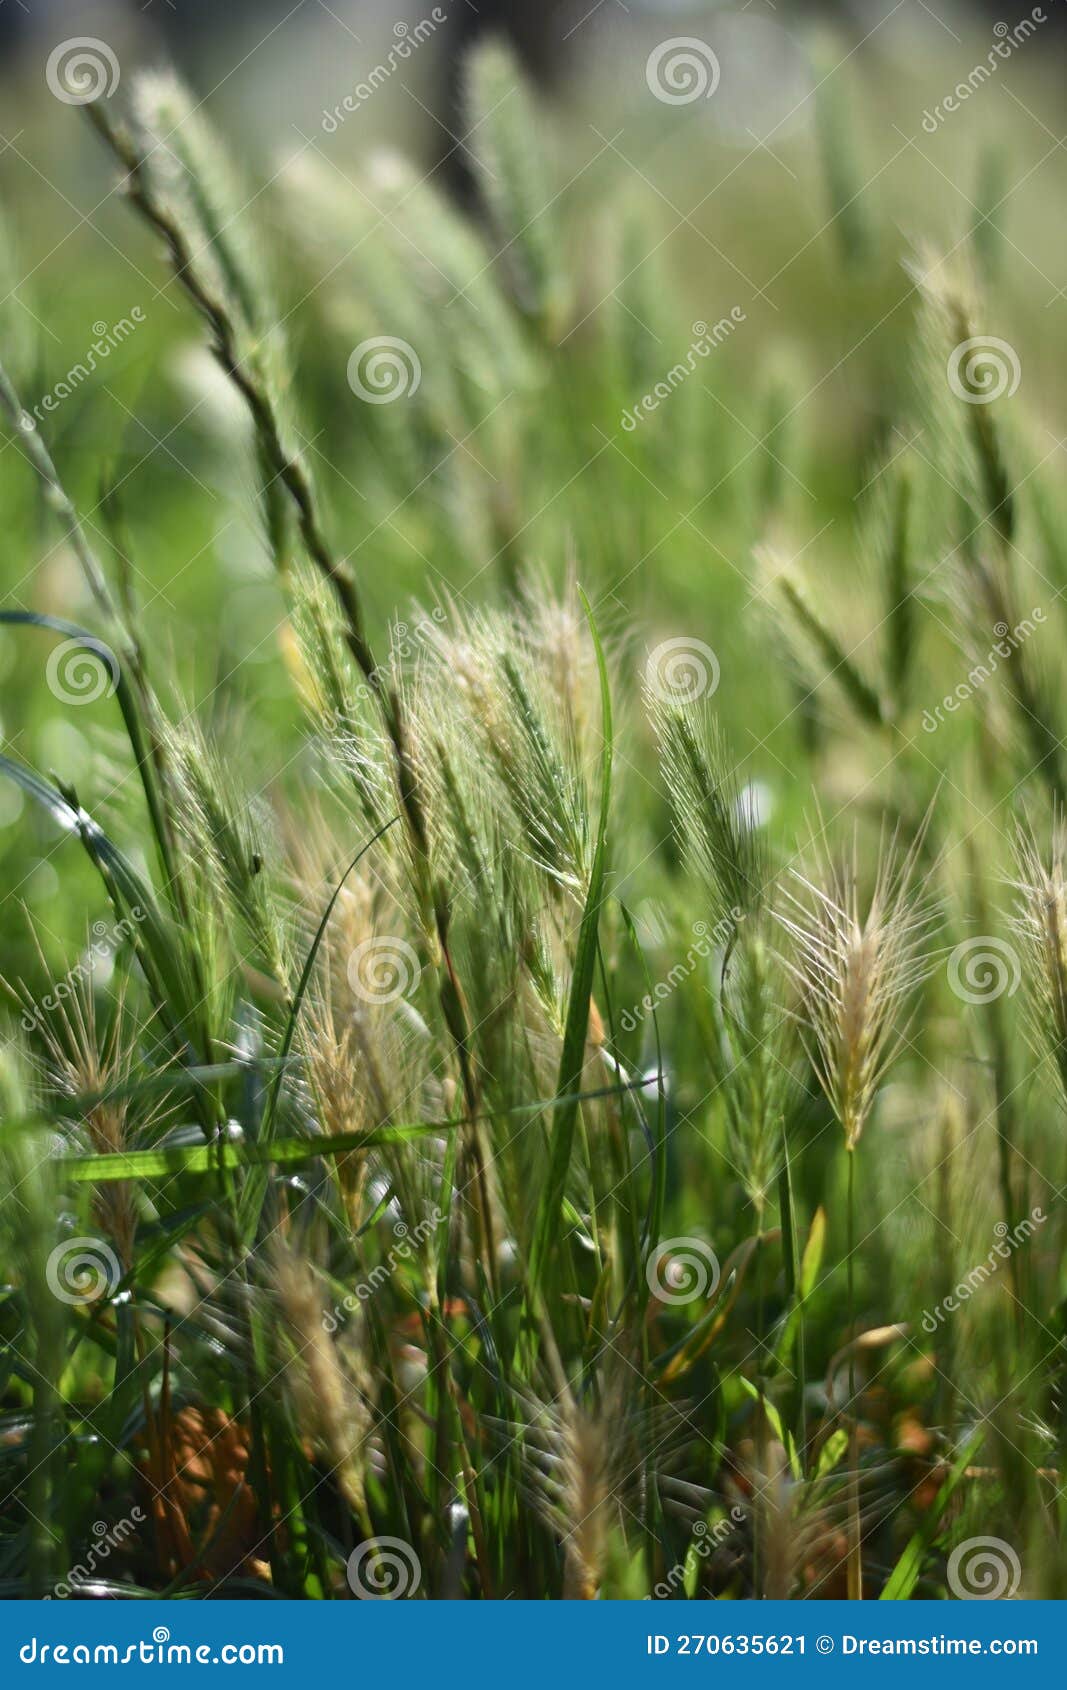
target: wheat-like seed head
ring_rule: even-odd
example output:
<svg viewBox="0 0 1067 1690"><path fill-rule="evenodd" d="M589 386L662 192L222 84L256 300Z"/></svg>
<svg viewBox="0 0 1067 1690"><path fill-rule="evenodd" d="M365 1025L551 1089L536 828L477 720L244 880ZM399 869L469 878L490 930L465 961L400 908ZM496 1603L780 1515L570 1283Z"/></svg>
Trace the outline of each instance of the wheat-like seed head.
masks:
<svg viewBox="0 0 1067 1690"><path fill-rule="evenodd" d="M91 1098L81 1117L86 1146L96 1155L114 1155L131 1148L159 1124L170 1108L166 1097L135 1110L126 1089L138 1074L141 1058L137 1039L144 1033L128 1007L126 982L119 986L108 1026L98 1016L98 986L90 949L88 971L75 976L67 991L56 990L48 1014L41 1014L29 989L21 983L7 990L35 1018L44 1056L38 1063L46 1089L67 1098ZM99 1183L93 1193L93 1211L114 1241L123 1264L128 1268L134 1260L139 1208L137 1186L124 1180ZM36 929L31 928L31 937L43 970L48 968Z"/></svg>
<svg viewBox="0 0 1067 1690"><path fill-rule="evenodd" d="M591 849L589 778L598 748L592 731L590 650L573 607L565 599L553 613L531 603L521 616L479 613L434 631L425 660L433 674L424 680L425 698L433 710L433 731L447 742L475 745L503 813L509 817L515 845L563 896L581 896L590 869Z"/></svg>
<svg viewBox="0 0 1067 1690"><path fill-rule="evenodd" d="M848 1477L843 1462L845 1451L842 1433L838 1447L830 1440L823 1447L818 1471L805 1477L793 1468L781 1443L773 1436L762 1443L746 1439L739 1450L743 1505L735 1505L734 1517L743 1512L743 1521L735 1535L742 1555L743 1592L764 1599L830 1598L845 1591L847 1553ZM866 1463L859 1478L862 1531L871 1535L890 1516L899 1500L902 1478L900 1467L889 1461Z"/></svg>
<svg viewBox="0 0 1067 1690"><path fill-rule="evenodd" d="M781 1166L784 1129L797 1084L793 1070L795 1030L781 1006L784 985L780 965L768 942L767 923L762 919L742 926L720 997L725 1068L718 1082L726 1113L728 1154L751 1203L761 1215Z"/></svg>
<svg viewBox="0 0 1067 1690"><path fill-rule="evenodd" d="M815 880L793 870L799 894L786 890L777 916L792 942L784 963L801 989L803 1020L810 1035L812 1060L828 1100L843 1129L849 1151L855 1147L867 1121L878 1086L906 1033L900 1018L912 993L933 966L928 944L937 908L914 891L916 846L902 858L892 845L882 856L867 910L861 906L855 851L846 867L836 867L826 860Z"/></svg>
<svg viewBox="0 0 1067 1690"><path fill-rule="evenodd" d="M660 759L679 844L696 871L703 877L716 919L757 914L763 901L766 873L762 841L745 804L735 762L716 721L706 707L663 702L650 692L646 701L660 753Z"/></svg>
<svg viewBox="0 0 1067 1690"><path fill-rule="evenodd" d="M703 1486L689 1481L684 1470L693 1426L682 1404L662 1403L650 1409L637 1402L630 1380L637 1378L631 1365L610 1353L590 1388L579 1396L569 1384L548 1399L531 1390L518 1396L518 1422L486 1420L493 1434L519 1444L524 1490L532 1508L562 1545L566 1599L594 1599L601 1586L613 1533L625 1522L639 1521L645 1508L643 1447L651 1442L657 1449L657 1481L664 1510L689 1526L703 1516L709 1495Z"/></svg>
<svg viewBox="0 0 1067 1690"><path fill-rule="evenodd" d="M1063 1085L1067 1091L1067 827L1061 814L1053 820L1049 855L1046 859L1032 830L1019 830L1015 848L1017 879L1012 883L1018 895L1012 925L1031 964L1025 971L1031 1039L1039 1055L1053 1054Z"/></svg>
<svg viewBox="0 0 1067 1690"><path fill-rule="evenodd" d="M345 1352L327 1331L320 1284L310 1264L287 1243L279 1243L274 1252L277 1295L292 1353L281 1376L302 1423L308 1426L333 1467L343 1493L358 1515L365 1512L365 1474L373 1421L371 1383L359 1346L350 1344Z"/></svg>

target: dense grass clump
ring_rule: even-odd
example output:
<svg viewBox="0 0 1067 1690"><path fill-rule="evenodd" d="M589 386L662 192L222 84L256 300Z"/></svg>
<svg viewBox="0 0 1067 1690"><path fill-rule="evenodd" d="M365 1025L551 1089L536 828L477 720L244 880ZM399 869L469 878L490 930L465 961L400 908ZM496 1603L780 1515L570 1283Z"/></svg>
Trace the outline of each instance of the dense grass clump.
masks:
<svg viewBox="0 0 1067 1690"><path fill-rule="evenodd" d="M26 672L72 708L95 751L80 770L41 771L9 744L0 765L79 899L83 948L60 962L49 922L7 923L7 1028L0 1062L3 1288L0 1310L0 1594L688 1598L962 1595L973 1541L994 1539L1005 1588L1063 1595L1062 1210L1067 1051L1064 706L1054 681L1067 575L1062 499L1006 369L989 373L969 343L1012 329L983 284L994 236L909 255L907 374L846 474L790 428L803 396L744 311L695 315L681 285L649 278L655 207L627 191L591 262L574 250L534 98L496 49L470 75L481 223L396 158L369 167L373 203L305 158L281 178L277 213L308 236L295 261L332 275L331 242L360 252L300 353L214 138L179 85L158 75L85 112L215 363L216 453L250 497L281 613L268 647L289 738L263 731L263 700L220 677L198 705L136 583L153 535L105 461L100 504L86 512L24 390L33 359L13 335L0 394L17 464L81 576L84 621L32 591L0 614ZM819 127L838 213L820 239L833 277L873 276L893 236L856 197L829 109ZM821 566L819 506L849 507L848 581ZM335 470L355 463L361 509L340 520ZM655 558L639 618L627 615L626 582ZM418 554L422 594L411 606L392 591Z"/></svg>

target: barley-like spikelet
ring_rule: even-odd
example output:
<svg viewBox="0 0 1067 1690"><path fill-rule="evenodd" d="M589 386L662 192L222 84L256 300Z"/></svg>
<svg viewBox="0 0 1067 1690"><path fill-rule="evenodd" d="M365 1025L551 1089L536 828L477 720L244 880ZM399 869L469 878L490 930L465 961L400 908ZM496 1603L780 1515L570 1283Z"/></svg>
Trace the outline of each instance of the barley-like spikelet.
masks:
<svg viewBox="0 0 1067 1690"><path fill-rule="evenodd" d="M714 718L702 707L669 703L649 694L648 705L659 746L661 762L679 843L686 857L702 877L712 904L714 920L738 922L742 916L758 914L763 902L766 872L760 835L746 804L733 760Z"/></svg>
<svg viewBox="0 0 1067 1690"><path fill-rule="evenodd" d="M972 273L958 260L941 258L929 248L923 248L909 267L922 292L925 307L919 326L925 350L919 385L938 430L935 439L952 487L961 485L971 501L977 521L986 523L1000 545L1011 545L1017 525L1016 500L1004 445L1002 416L994 414L995 402L962 403L946 379L946 361L968 343L989 337L988 316ZM954 379L966 390L970 362L964 358Z"/></svg>
<svg viewBox="0 0 1067 1690"><path fill-rule="evenodd" d="M1017 896L1013 922L1014 930L1024 950L1026 965L1024 971L1031 1038L1039 1057L1052 1056L1062 1085L1067 1094L1067 830L1062 814L1054 817L1049 852L1043 851L1033 830L1020 830L1015 841L1016 878L1013 883Z"/></svg>
<svg viewBox="0 0 1067 1690"><path fill-rule="evenodd" d="M864 909L861 900L855 842L849 863L835 867L826 857L815 881L791 871L800 894L784 889L777 915L790 940L783 960L802 992L802 1031L810 1038L812 1062L851 1151L860 1138L882 1078L904 1038L908 1000L935 965L929 946L936 910L915 891L916 846L903 856L893 844L881 856L872 893Z"/></svg>
<svg viewBox="0 0 1067 1690"><path fill-rule="evenodd" d="M500 251L520 304L550 340L562 329L568 306L568 280L561 262L561 242L556 225L555 196L543 164L546 141L523 74L514 55L498 44L483 46L473 57L470 68L468 118L479 183L491 213L494 248Z"/></svg>
<svg viewBox="0 0 1067 1690"><path fill-rule="evenodd" d="M135 1147L166 1111L164 1101L135 1116L127 1091L140 1066L139 1029L127 1007L125 986L120 988L107 1027L100 1025L97 1004L98 983L94 977L93 951L88 950L89 966L70 983L70 989L54 992L48 1012L39 1009L27 987L9 988L35 1023L44 1048L43 1071L47 1087L65 1097L93 1099L83 1110L81 1135L85 1148L99 1155L115 1155ZM139 1210L137 1187L130 1181L108 1181L96 1185L93 1201L94 1212L114 1242L124 1269L134 1262ZM36 931L32 935L42 968L46 967Z"/></svg>
<svg viewBox="0 0 1067 1690"><path fill-rule="evenodd" d="M293 1399L298 1424L308 1427L332 1467L345 1498L365 1527L367 1520L365 1480L373 1418L369 1381L352 1338L353 1321L345 1325L347 1367L334 1337L327 1330L323 1298L314 1271L306 1259L282 1243L275 1250L275 1275L278 1299L285 1321L291 1353L284 1374L284 1382ZM359 1377L353 1375L351 1362L356 1357Z"/></svg>
<svg viewBox="0 0 1067 1690"><path fill-rule="evenodd" d="M569 1384L547 1401L529 1393L521 1402L521 1429L508 1423L492 1423L496 1432L519 1440L523 1472L531 1504L549 1529L561 1540L564 1557L563 1596L573 1599L594 1599L602 1587L611 1536L640 1520L645 1512L643 1443L655 1447L657 1476L666 1510L690 1524L702 1513L707 1493L674 1472L693 1441L683 1408L668 1403L650 1411L635 1399L636 1372L616 1358L609 1360L581 1398Z"/></svg>
<svg viewBox="0 0 1067 1690"><path fill-rule="evenodd" d="M788 645L796 648L797 660L803 671L830 678L842 692L858 720L876 728L884 722L885 708L877 683L866 674L859 654L848 649L850 642L830 624L795 563L768 546L757 548L757 560L767 583L763 596L769 612Z"/></svg>
<svg viewBox="0 0 1067 1690"><path fill-rule="evenodd" d="M761 1599L831 1598L844 1596L846 1587L848 1492L848 1477L838 1464L844 1452L843 1435L838 1433L838 1446L827 1445L821 1458L825 1469L813 1477L804 1477L794 1470L781 1443L770 1437L761 1448L746 1446L742 1472L746 1485L744 1511L752 1542L749 1576L752 1595ZM859 1488L861 1529L867 1538L895 1511L903 1486L903 1475L891 1462L863 1469Z"/></svg>
<svg viewBox="0 0 1067 1690"><path fill-rule="evenodd" d="M1047 660L1047 642L1039 637L1048 620L1043 604L1047 589L1014 550L1008 556L996 549L968 546L958 548L942 570L938 586L949 607L948 621L957 638L970 685L977 691L977 707L994 726L1001 740L1022 750L1058 805L1067 798L1067 768L1058 725L1062 715ZM994 686L984 685L995 676Z"/></svg>
<svg viewBox="0 0 1067 1690"><path fill-rule="evenodd" d="M236 791L233 770L226 765L216 740L210 739L191 712L185 712L178 723L166 726L164 741L171 773L177 824L184 831L188 862L205 902L214 905L241 961L248 960L288 991L291 984L291 967L273 888L278 853L270 814L263 802ZM227 733L239 738L239 724L231 723Z"/></svg>
<svg viewBox="0 0 1067 1690"><path fill-rule="evenodd" d="M240 212L246 197L233 179L226 150L210 131L198 103L175 75L169 72L143 72L134 83L133 106L138 123L151 143L149 167L162 195L167 197L196 238L196 261L214 274L216 287L251 335L260 333L271 315L270 303L261 290L266 265L263 253L252 250Z"/></svg>
<svg viewBox="0 0 1067 1690"><path fill-rule="evenodd" d="M598 1424L573 1407L564 1417L561 1429L563 1471L560 1508L570 1525L564 1539L565 1565L563 1597L590 1600L598 1594L604 1558L606 1536L612 1506L611 1431L608 1425Z"/></svg>
<svg viewBox="0 0 1067 1690"><path fill-rule="evenodd" d="M874 239L866 199L867 169L858 147L858 126L848 108L848 96L833 71L841 56L839 44L827 41L817 56L817 80L813 91L820 164L824 175L833 228L841 260L847 269L859 266L870 257Z"/></svg>
<svg viewBox="0 0 1067 1690"><path fill-rule="evenodd" d="M899 718L907 703L918 652L919 626L915 593L915 467L903 452L880 474L871 503L869 530L880 568L885 620L885 660L886 692Z"/></svg>
<svg viewBox="0 0 1067 1690"><path fill-rule="evenodd" d="M521 619L485 612L435 634L436 661L462 705L519 831L515 843L556 887L572 897L580 896L587 881L591 858L589 784L594 746L585 688L589 678L589 651L570 612L563 606Z"/></svg>
<svg viewBox="0 0 1067 1690"><path fill-rule="evenodd" d="M339 776L348 797L354 788L368 830L378 830L393 812L395 789L389 747L367 684L354 679L344 641L346 625L335 597L321 577L303 565L292 570L290 599L296 675L302 699L318 736L326 775L336 787Z"/></svg>
<svg viewBox="0 0 1067 1690"><path fill-rule="evenodd" d="M794 1036L789 1014L785 1011L782 971L767 940L763 923L742 928L722 993L724 1070L718 1083L726 1106L728 1155L758 1216L762 1215L782 1162L784 1125L797 1085L792 1069Z"/></svg>

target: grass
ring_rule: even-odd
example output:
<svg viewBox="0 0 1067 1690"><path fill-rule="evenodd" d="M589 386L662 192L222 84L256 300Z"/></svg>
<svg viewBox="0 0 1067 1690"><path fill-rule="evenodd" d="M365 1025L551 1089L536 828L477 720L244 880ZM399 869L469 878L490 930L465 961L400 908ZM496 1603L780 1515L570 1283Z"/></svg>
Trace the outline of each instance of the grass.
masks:
<svg viewBox="0 0 1067 1690"><path fill-rule="evenodd" d="M797 439L806 394L755 320L703 318L655 262L657 197L612 189L593 312L570 221L588 210L558 193L538 105L507 58L488 52L469 79L487 209L479 227L398 159L376 164L351 194L317 155L282 177L277 221L297 233L294 268L330 270L331 243L359 249L359 290L328 292L301 347L298 307L274 302L270 242L249 229L220 144L174 80L154 74L84 113L214 369L197 365L215 469L246 497L260 594L282 607L274 635L231 666L201 605L168 637L144 591L179 519L188 542L203 513L194 469L153 508L102 439L90 498L68 488L64 431L26 417L38 370L21 316L9 323L0 398L10 434L2 489L29 569L35 517L50 524L70 588L19 587L0 616L12 664L77 722L40 771L31 716L0 758L18 812L7 908L54 854L62 902L5 925L8 1022L3 1050L0 1593L178 1597L959 1597L975 1540L994 1538L1005 1587L1062 1596L1062 1218L1067 953L1062 828L1064 719L1053 666L1067 580L1062 501L1047 445L1011 383L1012 317L995 282L1005 249L996 228L909 252L840 145L847 108L820 108L831 221L811 234L843 303L907 298L906 383L866 369L869 428L845 451L846 418ZM990 333L1009 343L1000 398L958 349ZM628 618L625 585L641 566L646 603Z"/></svg>

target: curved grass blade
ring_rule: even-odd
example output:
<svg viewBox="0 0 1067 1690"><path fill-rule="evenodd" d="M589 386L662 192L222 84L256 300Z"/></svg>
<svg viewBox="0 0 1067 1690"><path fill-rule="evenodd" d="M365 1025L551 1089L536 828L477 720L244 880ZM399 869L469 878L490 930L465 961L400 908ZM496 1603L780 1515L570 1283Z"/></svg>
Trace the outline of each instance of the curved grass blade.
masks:
<svg viewBox="0 0 1067 1690"><path fill-rule="evenodd" d="M155 1005L168 1032L179 1041L183 1056L196 1059L199 1041L194 1034L199 1006L187 974L177 931L159 908L152 891L129 861L81 805L77 804L26 766L0 754L0 775L5 775L36 801L66 832L78 836L104 882L105 889L120 921L129 924L131 939Z"/></svg>
<svg viewBox="0 0 1067 1690"><path fill-rule="evenodd" d="M289 1014L278 1057L278 1068L266 1101L260 1128L260 1138L268 1139L276 1111L278 1098L299 1015L308 987L316 958L336 903L347 880L367 852L401 818L394 816L374 833L351 861L334 890L325 909L308 952Z"/></svg>
<svg viewBox="0 0 1067 1690"><path fill-rule="evenodd" d="M906 1600L911 1597L920 1576L925 1556L938 1531L942 1517L967 1468L974 1459L983 1440L980 1434L963 1448L923 1518L921 1525L908 1542L880 1593L879 1600Z"/></svg>
<svg viewBox="0 0 1067 1690"><path fill-rule="evenodd" d="M161 786L159 761L160 755L151 724L154 702L135 647L127 656L135 685L131 687L125 665L105 642L77 624L47 614L29 611L0 611L0 625L29 626L64 635L103 661L109 672L140 778L167 888L180 908L180 888L171 827Z"/></svg>

